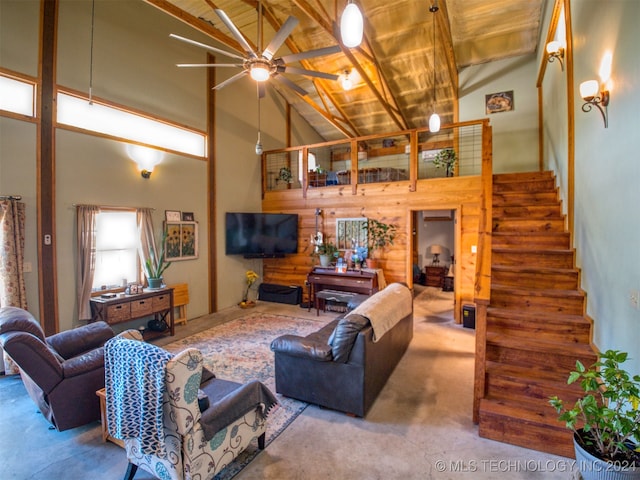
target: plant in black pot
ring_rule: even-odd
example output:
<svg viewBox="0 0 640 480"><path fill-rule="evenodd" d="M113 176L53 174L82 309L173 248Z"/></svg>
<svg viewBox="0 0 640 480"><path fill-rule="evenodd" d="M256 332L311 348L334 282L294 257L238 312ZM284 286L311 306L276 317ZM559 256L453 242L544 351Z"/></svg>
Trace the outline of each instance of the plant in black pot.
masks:
<svg viewBox="0 0 640 480"><path fill-rule="evenodd" d="M147 277L149 288L159 288L162 286L163 274L166 269L171 265L171 262L166 261L165 257L167 236L168 234L166 230L164 230L162 238L160 250L151 249L149 250L148 258L145 260L144 265L145 273Z"/></svg>
<svg viewBox="0 0 640 480"><path fill-rule="evenodd" d="M550 397L550 403L560 415L559 420L565 422L567 428L574 432L574 442L577 464L583 479L587 480L604 478L609 479L640 479L640 375L631 375L619 365L627 360L628 353L613 350L600 353L597 361L588 370L580 361L576 361L576 370L570 373L567 384L579 381L584 394L571 406L566 406L564 402L556 396Z"/></svg>
<svg viewBox="0 0 640 480"><path fill-rule="evenodd" d="M439 151L433 159L433 163L436 168L444 168L446 176L449 177L453 176L454 167L457 160L457 156L455 150L452 148L446 148Z"/></svg>

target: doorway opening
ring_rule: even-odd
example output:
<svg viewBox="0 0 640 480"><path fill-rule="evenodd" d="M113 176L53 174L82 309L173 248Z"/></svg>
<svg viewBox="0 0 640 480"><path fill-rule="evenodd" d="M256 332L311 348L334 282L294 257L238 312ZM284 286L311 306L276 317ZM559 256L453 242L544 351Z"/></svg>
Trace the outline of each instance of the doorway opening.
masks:
<svg viewBox="0 0 640 480"><path fill-rule="evenodd" d="M458 291L456 279L458 275L456 259L459 253L459 241L460 237L458 217L459 213L459 208L431 209L411 210L411 239L410 243L411 259L411 277L415 286L427 287L439 292L451 292L455 322L460 323L460 313L456 307L458 304L456 291Z"/></svg>

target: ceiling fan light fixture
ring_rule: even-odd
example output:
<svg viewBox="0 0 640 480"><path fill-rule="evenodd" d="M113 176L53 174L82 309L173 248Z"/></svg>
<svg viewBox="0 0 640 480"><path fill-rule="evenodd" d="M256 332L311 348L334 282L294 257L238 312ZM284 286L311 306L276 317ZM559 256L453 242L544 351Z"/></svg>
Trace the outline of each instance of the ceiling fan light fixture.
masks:
<svg viewBox="0 0 640 480"><path fill-rule="evenodd" d="M257 64L252 65L250 69L250 75L254 80L259 82L263 82L269 79L270 75L270 70L268 65L260 63L255 63Z"/></svg>
<svg viewBox="0 0 640 480"><path fill-rule="evenodd" d="M357 5L351 1L350 1L345 8L341 18L340 29L342 42L345 47L352 48L358 47L362 41L363 35L363 17L361 12Z"/></svg>
<svg viewBox="0 0 640 480"><path fill-rule="evenodd" d="M430 117L429 120L429 131L432 133L437 133L440 129L441 123L440 118L438 114L434 112Z"/></svg>

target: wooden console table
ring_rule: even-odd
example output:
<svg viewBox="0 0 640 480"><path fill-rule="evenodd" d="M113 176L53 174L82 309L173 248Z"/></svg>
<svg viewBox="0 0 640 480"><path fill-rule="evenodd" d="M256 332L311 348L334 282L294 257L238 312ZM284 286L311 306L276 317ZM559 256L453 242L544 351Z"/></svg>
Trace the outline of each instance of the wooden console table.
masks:
<svg viewBox="0 0 640 480"><path fill-rule="evenodd" d="M316 295L319 291L326 289L371 295L378 291L378 274L376 271L356 270L349 270L343 273L336 272L335 268L331 268L315 267L307 276L308 293L310 298L308 309L310 310L312 302L318 311L319 307Z"/></svg>
<svg viewBox="0 0 640 480"><path fill-rule="evenodd" d="M172 336L175 334L173 288L164 288L159 290L145 290L142 294L126 295L117 295L113 298L105 298L100 296L94 297L90 300L92 316L91 322L100 321L113 325L146 317L154 316L156 320L165 318L169 315L168 329L163 332L156 332L146 328L144 332L145 340L168 334Z"/></svg>

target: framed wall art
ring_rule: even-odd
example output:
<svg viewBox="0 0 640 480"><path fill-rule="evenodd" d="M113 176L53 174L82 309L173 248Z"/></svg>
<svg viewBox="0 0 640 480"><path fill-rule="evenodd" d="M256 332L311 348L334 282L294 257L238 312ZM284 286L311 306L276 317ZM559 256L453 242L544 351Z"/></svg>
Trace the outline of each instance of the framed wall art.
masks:
<svg viewBox="0 0 640 480"><path fill-rule="evenodd" d="M182 220L180 211L165 210L165 220L168 222L173 222L180 221Z"/></svg>
<svg viewBox="0 0 640 480"><path fill-rule="evenodd" d="M165 227L167 234L165 252L165 261L176 261L194 259L198 258L198 224L194 221L177 221L173 222L165 222Z"/></svg>
<svg viewBox="0 0 640 480"><path fill-rule="evenodd" d="M506 112L514 110L514 91L505 91L503 92L493 93L485 96L485 108L486 114L492 114Z"/></svg>

